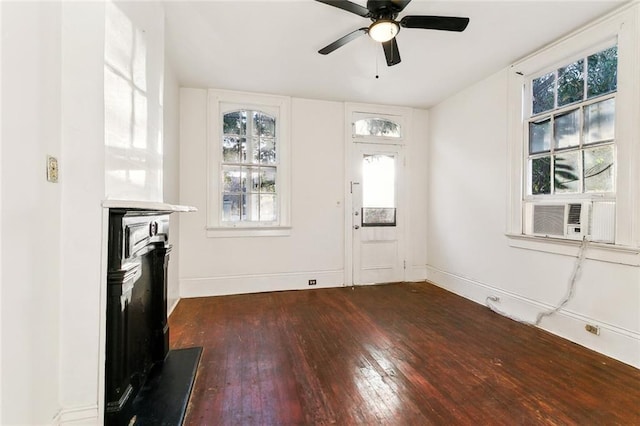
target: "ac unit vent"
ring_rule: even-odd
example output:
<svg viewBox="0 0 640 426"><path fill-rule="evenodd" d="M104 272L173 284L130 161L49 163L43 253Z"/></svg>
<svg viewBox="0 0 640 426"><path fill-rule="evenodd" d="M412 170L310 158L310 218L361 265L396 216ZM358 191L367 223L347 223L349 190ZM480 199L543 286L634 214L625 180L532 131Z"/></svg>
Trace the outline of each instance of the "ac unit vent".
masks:
<svg viewBox="0 0 640 426"><path fill-rule="evenodd" d="M572 225L580 225L581 221L581 216L582 204L569 204L569 209L567 221L567 224Z"/></svg>
<svg viewBox="0 0 640 426"><path fill-rule="evenodd" d="M564 236L565 232L565 204L549 205L538 204L533 206L533 233L539 235L545 235Z"/></svg>

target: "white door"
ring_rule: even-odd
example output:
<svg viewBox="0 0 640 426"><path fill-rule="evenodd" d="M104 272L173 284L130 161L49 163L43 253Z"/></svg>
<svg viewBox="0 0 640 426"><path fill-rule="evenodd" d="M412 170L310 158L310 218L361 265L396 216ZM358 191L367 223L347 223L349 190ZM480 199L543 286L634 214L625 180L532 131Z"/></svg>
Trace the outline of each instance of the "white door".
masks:
<svg viewBox="0 0 640 426"><path fill-rule="evenodd" d="M352 269L354 285L371 284L404 281L404 266L402 237L403 217L403 208L400 195L403 168L402 147L397 145L354 143L352 173L353 179L351 187L352 197L351 227L352 237Z"/></svg>

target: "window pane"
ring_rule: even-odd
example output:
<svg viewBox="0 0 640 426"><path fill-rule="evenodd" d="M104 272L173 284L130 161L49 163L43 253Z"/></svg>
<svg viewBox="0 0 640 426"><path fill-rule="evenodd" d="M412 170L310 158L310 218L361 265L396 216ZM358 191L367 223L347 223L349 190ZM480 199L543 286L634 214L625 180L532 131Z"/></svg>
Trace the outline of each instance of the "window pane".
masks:
<svg viewBox="0 0 640 426"><path fill-rule="evenodd" d="M614 190L613 177L614 150L612 145L584 150L584 183L586 192L611 192Z"/></svg>
<svg viewBox="0 0 640 426"><path fill-rule="evenodd" d="M558 106L561 106L576 102L583 100L584 94L584 60L582 59L558 70Z"/></svg>
<svg viewBox="0 0 640 426"><path fill-rule="evenodd" d="M276 161L276 141L274 137L260 137L259 162L262 164L274 164Z"/></svg>
<svg viewBox="0 0 640 426"><path fill-rule="evenodd" d="M260 189L260 169L256 167L255 168L251 167L252 168L247 168L247 172L250 179L249 185L250 185L247 189L251 192L258 192Z"/></svg>
<svg viewBox="0 0 640 426"><path fill-rule="evenodd" d="M396 208L362 208L362 226L395 226L396 222Z"/></svg>
<svg viewBox="0 0 640 426"><path fill-rule="evenodd" d="M276 220L276 195L269 195L261 194L259 197L259 220L262 221L272 222Z"/></svg>
<svg viewBox="0 0 640 426"><path fill-rule="evenodd" d="M595 103L586 107L585 108L584 139L584 143L591 143L610 140L614 140L615 124L615 99L612 98L607 100Z"/></svg>
<svg viewBox="0 0 640 426"><path fill-rule="evenodd" d="M246 111L237 111L228 113L223 116L223 134L246 135Z"/></svg>
<svg viewBox="0 0 640 426"><path fill-rule="evenodd" d="M276 169L272 167L264 167L260 169L260 192L275 192L276 178Z"/></svg>
<svg viewBox="0 0 640 426"><path fill-rule="evenodd" d="M232 192L236 193L241 192L242 188L241 181L241 171L240 167L230 166L223 166L222 172L223 176L223 192L227 193Z"/></svg>
<svg viewBox="0 0 640 426"><path fill-rule="evenodd" d="M362 164L363 168L363 180L362 184L363 198L363 207L395 207L395 159L392 155L378 154L372 155L364 155Z"/></svg>
<svg viewBox="0 0 640 426"><path fill-rule="evenodd" d="M550 156L532 159L530 164L531 176L531 191L532 195L543 194L550 194L551 190L550 172L551 166Z"/></svg>
<svg viewBox="0 0 640 426"><path fill-rule="evenodd" d="M254 112L253 115L254 122L253 129L253 135L258 136L266 136L275 137L275 118L267 114L260 112Z"/></svg>
<svg viewBox="0 0 640 426"><path fill-rule="evenodd" d="M547 119L542 121L529 123L529 153L536 153L550 150L551 130L551 119Z"/></svg>
<svg viewBox="0 0 640 426"><path fill-rule="evenodd" d="M576 193L580 191L580 174L579 170L580 156L580 152L570 152L554 156L554 173L555 193Z"/></svg>
<svg viewBox="0 0 640 426"><path fill-rule="evenodd" d="M615 91L617 88L617 45L610 48L589 56L587 62L587 86L588 98L590 98Z"/></svg>
<svg viewBox="0 0 640 426"><path fill-rule="evenodd" d="M222 220L229 222L236 222L240 220L240 201L241 203L240 195L236 195L224 194L223 197Z"/></svg>
<svg viewBox="0 0 640 426"><path fill-rule="evenodd" d="M550 73L533 80L532 85L532 92L533 104L532 106L533 114L536 114L553 109L555 104L554 100L555 80L555 73Z"/></svg>
<svg viewBox="0 0 640 426"><path fill-rule="evenodd" d="M355 122L355 134L361 136L373 136L395 138L401 138L401 129L399 124L384 118L365 118L367 119L362 119Z"/></svg>
<svg viewBox="0 0 640 426"><path fill-rule="evenodd" d="M565 148L573 146L578 146L580 141L580 136L579 132L580 126L580 110L577 109L554 117L554 131L555 147L559 149Z"/></svg>
<svg viewBox="0 0 640 426"><path fill-rule="evenodd" d="M240 148L245 138L242 138L235 136L224 135L223 140L223 162L240 162Z"/></svg>

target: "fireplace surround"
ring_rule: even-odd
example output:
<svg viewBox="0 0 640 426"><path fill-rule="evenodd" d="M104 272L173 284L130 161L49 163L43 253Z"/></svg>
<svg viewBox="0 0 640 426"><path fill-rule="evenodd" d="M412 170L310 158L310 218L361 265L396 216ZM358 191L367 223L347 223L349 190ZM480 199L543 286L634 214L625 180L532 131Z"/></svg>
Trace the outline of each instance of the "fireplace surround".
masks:
<svg viewBox="0 0 640 426"><path fill-rule="evenodd" d="M108 219L106 314L104 425L156 424L177 425L182 423L202 348L191 348L184 350L169 350L169 327L167 321L167 273L171 246L169 242L169 215L176 211L191 211L187 208L160 204L150 204L121 203L122 205L109 208Z"/></svg>

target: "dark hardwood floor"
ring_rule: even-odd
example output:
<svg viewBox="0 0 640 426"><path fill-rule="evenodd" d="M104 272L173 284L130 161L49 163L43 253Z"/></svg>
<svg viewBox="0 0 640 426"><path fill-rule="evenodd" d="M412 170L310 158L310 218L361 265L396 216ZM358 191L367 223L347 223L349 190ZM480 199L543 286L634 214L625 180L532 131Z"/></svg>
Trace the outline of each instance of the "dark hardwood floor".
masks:
<svg viewBox="0 0 640 426"><path fill-rule="evenodd" d="M540 424L577 425L640 425L640 370L631 367L530 326L500 316L481 306L426 283L418 283L269 293L181 300L170 318L171 347L204 346L204 350L185 421L189 425L369 425L378 424L401 425L451 424L532 425Z"/></svg>

